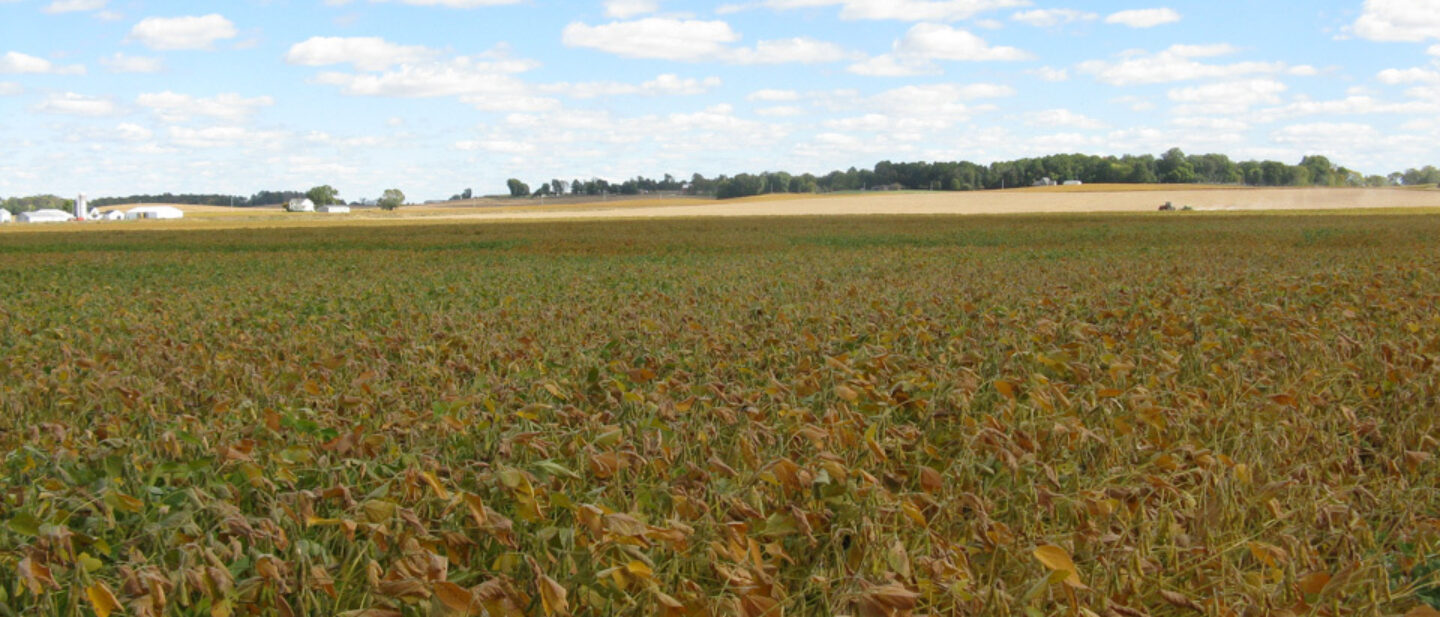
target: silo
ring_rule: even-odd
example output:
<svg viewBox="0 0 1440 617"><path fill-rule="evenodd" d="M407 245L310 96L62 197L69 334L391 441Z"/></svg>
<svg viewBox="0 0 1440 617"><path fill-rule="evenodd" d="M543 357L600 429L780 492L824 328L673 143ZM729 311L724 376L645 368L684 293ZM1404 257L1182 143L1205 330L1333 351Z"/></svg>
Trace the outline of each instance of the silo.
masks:
<svg viewBox="0 0 1440 617"><path fill-rule="evenodd" d="M74 217L78 220L84 220L88 215L88 206L86 196L82 193L80 193L74 203Z"/></svg>

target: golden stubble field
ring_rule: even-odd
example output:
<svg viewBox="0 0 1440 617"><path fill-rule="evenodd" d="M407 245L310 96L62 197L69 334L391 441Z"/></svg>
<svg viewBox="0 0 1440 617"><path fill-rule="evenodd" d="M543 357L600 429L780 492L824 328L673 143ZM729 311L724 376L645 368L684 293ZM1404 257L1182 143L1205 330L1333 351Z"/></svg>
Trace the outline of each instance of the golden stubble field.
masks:
<svg viewBox="0 0 1440 617"><path fill-rule="evenodd" d="M489 200L461 206L442 204L404 207L394 213L362 208L350 214L289 214L276 207L236 209L212 206L177 206L188 212L186 221L135 221L119 223L124 228L201 228L318 226L455 221L579 220L720 217L891 215L973 215L1152 212L1168 200L1178 209L1187 206L1202 212L1385 210L1390 209L1440 209L1440 189L1251 188L1183 185L1087 185L1078 187L1048 187L976 192L934 192L912 191L888 193L801 195L796 194L766 195L725 201L697 198L651 198L552 203L535 200ZM65 226L44 225L32 226L15 225L0 227L0 231L55 230ZM88 223L86 229L110 229L118 223Z"/></svg>

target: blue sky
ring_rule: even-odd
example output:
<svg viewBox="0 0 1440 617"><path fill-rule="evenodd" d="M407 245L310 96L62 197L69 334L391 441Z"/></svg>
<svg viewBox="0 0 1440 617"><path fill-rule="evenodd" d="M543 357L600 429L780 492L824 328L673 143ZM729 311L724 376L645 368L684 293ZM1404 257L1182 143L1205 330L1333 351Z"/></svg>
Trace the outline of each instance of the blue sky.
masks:
<svg viewBox="0 0 1440 617"><path fill-rule="evenodd" d="M738 0L728 3L645 0L550 1L546 0L0 0L0 196L40 193L107 195L166 192L249 192L332 184L347 199L370 197L395 186L415 200L447 197L468 187L479 193L503 192L505 179L605 178L776 171L821 172L885 160L998 160L1060 152L1159 154L1170 147L1292 162L1314 152L1364 172L1383 174L1440 160L1440 0L1328 0L1256 2L1053 2L1049 0Z"/></svg>

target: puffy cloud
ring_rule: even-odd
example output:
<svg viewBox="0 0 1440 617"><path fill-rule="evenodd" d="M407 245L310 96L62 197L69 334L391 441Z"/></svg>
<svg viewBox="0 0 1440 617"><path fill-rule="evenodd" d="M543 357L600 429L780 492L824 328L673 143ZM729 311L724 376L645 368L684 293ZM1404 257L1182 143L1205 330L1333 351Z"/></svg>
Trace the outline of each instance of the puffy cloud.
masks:
<svg viewBox="0 0 1440 617"><path fill-rule="evenodd" d="M132 123L123 123L116 126L114 133L120 139L126 141L144 141L153 137L153 131L140 125Z"/></svg>
<svg viewBox="0 0 1440 617"><path fill-rule="evenodd" d="M625 57L689 61L721 61L738 64L822 63L843 60L853 56L838 45L805 37L758 41L754 47L730 47L741 38L726 22L652 17L633 21L619 21L593 26L579 22L570 23L563 31L562 40L566 46L591 48Z"/></svg>
<svg viewBox="0 0 1440 617"><path fill-rule="evenodd" d="M1106 124L1096 119L1065 109L1050 109L1026 114L1025 119L1030 125L1045 127L1069 127L1085 129L1101 129L1106 128Z"/></svg>
<svg viewBox="0 0 1440 617"><path fill-rule="evenodd" d="M393 1L408 5L419 6L430 6L447 8L464 9L517 4L522 0L370 0L374 2L382 2ZM327 0L327 4L338 5L347 4L350 0Z"/></svg>
<svg viewBox="0 0 1440 617"><path fill-rule="evenodd" d="M1418 42L1433 38L1440 38L1440 3L1433 0L1366 0L1361 15L1352 26L1353 33L1363 38L1376 41Z"/></svg>
<svg viewBox="0 0 1440 617"><path fill-rule="evenodd" d="M1281 73L1288 67L1282 62L1242 62L1225 65L1203 63L1195 59L1232 54L1236 50L1228 44L1210 45L1175 45L1157 53L1131 52L1123 54L1121 60L1115 62L1096 60L1082 62L1078 67L1081 72L1093 75L1101 81L1113 85L1151 84L1183 81L1206 78L1233 78L1248 75Z"/></svg>
<svg viewBox="0 0 1440 617"><path fill-rule="evenodd" d="M625 19L644 14L653 13L659 10L659 2L655 0L606 0L604 4L606 15L614 18Z"/></svg>
<svg viewBox="0 0 1440 617"><path fill-rule="evenodd" d="M1287 85L1271 79L1251 79L1208 84L1199 86L1173 89L1168 92L1169 100L1184 104L1176 110L1179 115L1213 114L1236 114L1245 112L1254 106L1262 104L1278 104L1281 100L1280 95L1287 90Z"/></svg>
<svg viewBox="0 0 1440 617"><path fill-rule="evenodd" d="M150 110L166 122L183 122L194 116L201 116L231 121L238 121L253 115L261 108L274 105L273 97L265 96L246 98L234 93L223 93L211 98L201 98L186 94L165 91L157 93L142 93L136 99L137 104Z"/></svg>
<svg viewBox="0 0 1440 617"><path fill-rule="evenodd" d="M84 66L80 65L59 66L45 59L13 51L0 55L0 74L66 74L71 75L82 74L86 72Z"/></svg>
<svg viewBox="0 0 1440 617"><path fill-rule="evenodd" d="M58 13L90 11L103 9L109 0L55 0L44 8L44 12L53 14Z"/></svg>
<svg viewBox="0 0 1440 617"><path fill-rule="evenodd" d="M349 63L361 70L379 71L398 64L409 64L426 60L436 55L435 50L422 46L410 46L395 44L378 37L320 37L316 36L292 46L286 54L286 61L292 64L307 66L318 66Z"/></svg>
<svg viewBox="0 0 1440 617"><path fill-rule="evenodd" d="M1051 82L1063 82L1069 80L1069 75L1067 70L1046 66L1026 71L1029 74L1034 75L1044 81Z"/></svg>
<svg viewBox="0 0 1440 617"><path fill-rule="evenodd" d="M1411 68L1407 69L1386 69L1377 74L1377 78L1383 83L1390 85L1417 83L1440 83L1440 71L1422 68Z"/></svg>
<svg viewBox="0 0 1440 617"><path fill-rule="evenodd" d="M209 49L218 40L235 38L238 33L234 25L230 20L219 14L209 14L202 16L186 16L170 18L150 17L143 19L132 28L129 37L153 49L160 50L188 50Z"/></svg>
<svg viewBox="0 0 1440 617"><path fill-rule="evenodd" d="M324 72L315 77L315 82L339 87L346 95L408 98L455 97L481 111L537 111L559 108L559 102L555 99L535 95L531 86L514 76L539 66L535 61L509 58L504 48L474 57L461 56L448 60L403 65L385 72L357 74L338 72Z"/></svg>
<svg viewBox="0 0 1440 617"><path fill-rule="evenodd" d="M1387 103L1369 96L1353 95L1342 99L1321 101L1302 99L1280 107L1262 110L1256 117L1262 121L1272 121L1280 119L1314 115L1355 116L1376 114L1433 115L1440 112L1440 102L1424 101L1411 101L1399 103Z"/></svg>
<svg viewBox="0 0 1440 617"><path fill-rule="evenodd" d="M792 90L762 89L751 93L746 98L751 101L767 101L771 102L794 101L799 100L800 96L798 92Z"/></svg>
<svg viewBox="0 0 1440 617"><path fill-rule="evenodd" d="M277 148L291 136L283 131L258 131L242 127L226 126L196 128L180 126L171 126L168 130L168 137L174 146L189 148L232 148L243 145L259 145Z"/></svg>
<svg viewBox="0 0 1440 617"><path fill-rule="evenodd" d="M718 77L709 77L702 79L680 77L674 74L662 74L653 79L638 85L615 82L593 82L548 84L537 88L543 92L563 95L577 99L584 99L608 96L637 95L655 96L664 95L694 95L703 94L720 86L722 82Z"/></svg>
<svg viewBox="0 0 1440 617"><path fill-rule="evenodd" d="M1089 21L1097 19L1098 15L1094 13L1070 9L1034 9L1015 13L1011 16L1011 20L1037 27L1050 27L1078 21Z"/></svg>
<svg viewBox="0 0 1440 617"><path fill-rule="evenodd" d="M763 5L776 9L791 9L836 6L841 6L840 18L850 20L948 21L967 19L986 11L1025 6L1029 4L1029 0L765 0Z"/></svg>
<svg viewBox="0 0 1440 617"><path fill-rule="evenodd" d="M0 96L11 96L21 94L24 90L20 84L12 82L0 82Z"/></svg>
<svg viewBox="0 0 1440 617"><path fill-rule="evenodd" d="M933 61L939 60L954 61L1012 61L1029 59L1032 55L1017 48L1005 46L993 46L980 37L966 30L954 28L947 25L923 23L911 27L902 38L893 43L891 52L851 65L848 70L857 74L877 76L897 76L931 74L939 72Z"/></svg>
<svg viewBox="0 0 1440 617"><path fill-rule="evenodd" d="M756 115L767 117L796 117L805 115L805 110L799 106L780 105L761 108L755 110Z"/></svg>
<svg viewBox="0 0 1440 617"><path fill-rule="evenodd" d="M1176 11L1169 8L1152 8L1120 11L1109 15L1105 18L1105 23L1123 25L1133 28L1148 28L1181 21L1182 16Z"/></svg>
<svg viewBox="0 0 1440 617"><path fill-rule="evenodd" d="M163 70L163 63L159 58L127 55L119 52L100 58L100 63L108 68L113 73L155 73Z"/></svg>
<svg viewBox="0 0 1440 617"><path fill-rule="evenodd" d="M111 100L106 98L87 96L71 92L52 95L34 107L36 111L59 114L87 116L105 116L112 115L118 112L118 106Z"/></svg>
<svg viewBox="0 0 1440 617"><path fill-rule="evenodd" d="M578 21L567 25L562 34L562 41L566 46L590 48L626 57L695 61L715 57L724 53L727 45L740 39L727 22L660 18L647 18L634 21L619 21L593 26Z"/></svg>

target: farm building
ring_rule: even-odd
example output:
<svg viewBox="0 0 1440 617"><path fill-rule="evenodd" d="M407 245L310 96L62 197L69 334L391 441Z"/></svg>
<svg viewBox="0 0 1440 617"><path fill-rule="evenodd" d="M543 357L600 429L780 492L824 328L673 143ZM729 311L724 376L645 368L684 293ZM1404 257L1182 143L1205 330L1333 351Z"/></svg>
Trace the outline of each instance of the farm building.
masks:
<svg viewBox="0 0 1440 617"><path fill-rule="evenodd" d="M9 211L4 209L0 209L0 223L8 223L12 222L13 217Z"/></svg>
<svg viewBox="0 0 1440 617"><path fill-rule="evenodd" d="M170 206L140 206L125 212L125 220L146 219L180 219L184 217L184 212L177 208Z"/></svg>
<svg viewBox="0 0 1440 617"><path fill-rule="evenodd" d="M1055 186L1056 182L1049 177L1044 177L1034 182L1033 186L1039 187L1046 186Z"/></svg>
<svg viewBox="0 0 1440 617"><path fill-rule="evenodd" d="M110 211L97 212L91 216L92 219L104 221L120 221L125 220L126 216L124 212L120 210L108 210Z"/></svg>
<svg viewBox="0 0 1440 617"><path fill-rule="evenodd" d="M69 213L55 209L43 209L22 213L17 216L16 221L24 223L49 223L68 222L75 218Z"/></svg>
<svg viewBox="0 0 1440 617"><path fill-rule="evenodd" d="M307 198L298 198L290 200L284 209L288 212L316 212L314 202Z"/></svg>
<svg viewBox="0 0 1440 617"><path fill-rule="evenodd" d="M332 204L330 205L319 206L316 210L317 212L328 213L350 213L351 211L350 207L345 205Z"/></svg>
<svg viewBox="0 0 1440 617"><path fill-rule="evenodd" d="M1083 184L1083 182L1079 180L1068 180L1063 183L1064 186L1079 186Z"/></svg>

